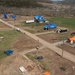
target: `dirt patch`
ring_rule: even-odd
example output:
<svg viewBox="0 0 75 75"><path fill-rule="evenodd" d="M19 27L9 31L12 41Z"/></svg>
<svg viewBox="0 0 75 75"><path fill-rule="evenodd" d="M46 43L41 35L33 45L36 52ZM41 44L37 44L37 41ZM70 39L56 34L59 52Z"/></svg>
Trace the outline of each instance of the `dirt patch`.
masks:
<svg viewBox="0 0 75 75"><path fill-rule="evenodd" d="M25 69L26 67L26 69L30 74L31 75L42 75L40 71L36 65L35 64L35 63L29 60L28 60L17 53L14 53L14 54L6 58L0 62L0 75L22 75L23 74L19 69L22 65ZM30 69L29 71L28 66L30 66L34 67L31 71Z"/></svg>
<svg viewBox="0 0 75 75"><path fill-rule="evenodd" d="M69 35L68 33L59 34L57 33L52 33L48 34L38 35L38 37L39 37L50 43L53 43L61 41L67 39Z"/></svg>
<svg viewBox="0 0 75 75"><path fill-rule="evenodd" d="M2 29L6 29L11 28L5 24L1 22L0 23L0 31Z"/></svg>
<svg viewBox="0 0 75 75"><path fill-rule="evenodd" d="M59 46L58 47L66 51L75 55L75 47L69 46L71 45L64 44Z"/></svg>
<svg viewBox="0 0 75 75"><path fill-rule="evenodd" d="M47 48L44 49L39 51L39 53L35 54L37 53L31 52L33 53L28 53L27 56L31 59L38 65L42 68L43 71L49 71L51 75L75 75L75 70L74 66L75 68L75 64L68 60L61 57L57 54L51 50ZM42 56L44 58L41 60L37 60L38 55L39 56Z"/></svg>
<svg viewBox="0 0 75 75"><path fill-rule="evenodd" d="M19 37L15 43L13 44L13 48L15 48L19 51L23 51L24 50L36 48L38 45L39 44L40 47L41 45L39 42L38 44L38 40L36 41L28 36L26 35L22 35L24 36Z"/></svg>

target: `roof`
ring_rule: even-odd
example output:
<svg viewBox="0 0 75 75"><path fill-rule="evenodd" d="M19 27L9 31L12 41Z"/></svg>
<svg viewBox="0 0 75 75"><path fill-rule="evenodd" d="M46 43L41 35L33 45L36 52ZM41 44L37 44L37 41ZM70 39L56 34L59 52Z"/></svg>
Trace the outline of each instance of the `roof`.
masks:
<svg viewBox="0 0 75 75"><path fill-rule="evenodd" d="M71 41L75 41L75 36L72 37L68 39Z"/></svg>

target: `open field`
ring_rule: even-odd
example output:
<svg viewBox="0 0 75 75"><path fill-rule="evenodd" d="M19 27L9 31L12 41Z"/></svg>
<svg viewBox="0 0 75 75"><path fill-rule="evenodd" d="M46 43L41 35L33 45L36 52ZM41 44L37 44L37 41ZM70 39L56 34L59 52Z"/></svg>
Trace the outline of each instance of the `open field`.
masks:
<svg viewBox="0 0 75 75"><path fill-rule="evenodd" d="M24 29L32 33L46 32L48 32L44 30L43 29L44 25L48 24L46 23L34 23L26 24L25 22L26 20L30 20L34 19L34 16L21 16L17 15L16 19L14 22L11 18L10 20L10 16L8 19L6 19L7 22L14 25ZM59 27L63 27L70 28L68 29L74 31L75 27L74 28L75 24L74 26L75 22L75 20L74 22L75 18L71 18L57 17L53 17L55 18L49 17L43 17L46 18L49 22L50 23L55 23L59 29ZM51 31L50 28L48 31Z"/></svg>
<svg viewBox="0 0 75 75"><path fill-rule="evenodd" d="M26 55L38 65L41 67L41 71L49 71L51 75L75 75L75 67L73 70L73 68L75 65L75 64L63 58L51 50L47 48L45 48L41 50L40 49L39 53L34 52L26 54ZM37 60L38 55L39 56L42 56L44 58L41 60Z"/></svg>
<svg viewBox="0 0 75 75"><path fill-rule="evenodd" d="M75 55L75 47L73 47L68 44L64 44L62 45L58 45L59 49L60 47L61 49L66 51Z"/></svg>
<svg viewBox="0 0 75 75"><path fill-rule="evenodd" d="M0 36L1 36L5 37L0 41L0 59L2 59L3 60L0 62L0 72L1 70L0 74L3 75L22 75L22 74L19 69L19 67L24 66L26 69L30 74L31 75L42 75L43 73L43 71L48 71L52 74L50 75L75 75L75 63L73 63L70 61L66 59L61 57L61 56L49 49L44 47L44 48L37 53L37 51L31 52L26 54L27 56L26 58L25 54L23 52L24 56L21 54L24 50L25 51L33 49L37 49L35 48L39 45L41 48L42 44L39 43L38 40L36 41L30 37L25 34L24 34L20 32L18 32L14 30L7 30L3 31L5 30L1 31ZM9 23L14 25L14 24L18 27L26 30L32 33L46 32L48 32L43 30L43 27L45 23L40 23L42 24L36 23L26 24L24 20L27 20L23 18L25 18L26 17L17 16L20 17L16 19L15 23L12 21L8 21L10 20L6 21L9 22ZM43 39L48 42L53 44L67 39L67 38L71 37L70 33L71 33L70 29L67 33L58 34L56 33L52 33L40 35L36 35L39 37ZM59 47L67 51L68 52L73 53L71 54L75 53L74 50L75 48L73 49L70 47L64 44L62 47L60 45ZM8 50L6 49L13 49L14 51L13 55L12 55L8 57L7 57L3 53L4 50ZM38 61L36 58L39 56L43 56L44 59ZM31 19L32 17L29 18L29 17L26 19ZM49 30L47 31L51 31L53 30ZM31 59L29 59L27 57L28 57ZM60 27L62 27L61 25ZM4 57L6 57L7 58L5 58ZM41 67L41 71L40 69ZM73 51L70 51L71 50Z"/></svg>
<svg viewBox="0 0 75 75"><path fill-rule="evenodd" d="M4 30L6 31L0 31L0 37L3 37L3 39L1 39L0 44L0 59L2 59L4 57L6 56L3 54L3 51L8 49L12 49L12 45L14 42L21 34L16 31L12 30L6 30L8 31Z"/></svg>
<svg viewBox="0 0 75 75"><path fill-rule="evenodd" d="M53 17L55 18L50 18L49 21L58 25L59 26L69 28L75 29L75 18L70 17L72 18L70 18L60 17Z"/></svg>
<svg viewBox="0 0 75 75"><path fill-rule="evenodd" d="M35 50L38 45L41 46L41 44L37 41L36 41L28 36L24 34L25 35L20 36L17 40L18 41L15 41L14 45L13 43L13 48L17 50L18 52L22 52L22 51L35 48Z"/></svg>
<svg viewBox="0 0 75 75"><path fill-rule="evenodd" d="M53 43L61 41L66 40L71 36L69 33L70 32L66 33L60 33L62 34L55 33L51 33L40 35L36 35L39 37L50 43Z"/></svg>

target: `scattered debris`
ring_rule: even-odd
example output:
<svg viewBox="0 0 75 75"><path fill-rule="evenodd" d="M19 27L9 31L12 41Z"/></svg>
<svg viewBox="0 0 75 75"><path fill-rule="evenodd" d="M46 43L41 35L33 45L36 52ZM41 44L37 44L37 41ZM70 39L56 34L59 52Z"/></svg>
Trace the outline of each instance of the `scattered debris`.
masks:
<svg viewBox="0 0 75 75"><path fill-rule="evenodd" d="M42 56L38 56L37 59L38 60L42 60L44 58Z"/></svg>
<svg viewBox="0 0 75 75"><path fill-rule="evenodd" d="M22 65L19 69L23 74L28 75L30 74L28 72Z"/></svg>
<svg viewBox="0 0 75 75"><path fill-rule="evenodd" d="M75 32L72 32L71 35L75 35Z"/></svg>
<svg viewBox="0 0 75 75"><path fill-rule="evenodd" d="M13 50L8 50L4 51L4 54L7 54L9 57L12 53L13 55Z"/></svg>
<svg viewBox="0 0 75 75"><path fill-rule="evenodd" d="M65 68L65 67L61 66L62 67L58 67L63 71L67 70Z"/></svg>
<svg viewBox="0 0 75 75"><path fill-rule="evenodd" d="M19 68L22 73L26 72L25 71L25 68L23 67L21 67Z"/></svg>
<svg viewBox="0 0 75 75"><path fill-rule="evenodd" d="M0 39L3 39L5 37L0 37Z"/></svg>

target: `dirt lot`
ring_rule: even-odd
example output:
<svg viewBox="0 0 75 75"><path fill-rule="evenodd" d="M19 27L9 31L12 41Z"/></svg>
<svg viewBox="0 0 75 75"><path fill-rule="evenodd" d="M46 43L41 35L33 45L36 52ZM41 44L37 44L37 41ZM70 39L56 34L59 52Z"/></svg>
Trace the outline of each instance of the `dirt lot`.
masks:
<svg viewBox="0 0 75 75"><path fill-rule="evenodd" d="M9 29L10 27L1 22L0 23L0 30Z"/></svg>
<svg viewBox="0 0 75 75"><path fill-rule="evenodd" d="M22 35L24 36L19 37L15 43L13 44L13 48L18 50L19 51L23 51L24 50L36 48L38 45L39 44L40 47L41 45L39 42L38 44L38 40L36 41L28 36L26 35Z"/></svg>
<svg viewBox="0 0 75 75"><path fill-rule="evenodd" d="M57 54L51 50L47 48L44 49L39 51L39 52L37 55L35 52L29 53L26 55L31 59L38 65L40 65L41 69L44 71L49 71L51 75L75 75L75 64L71 62L66 59L62 58ZM38 55L39 56L42 56L44 58L41 60L37 60Z"/></svg>
<svg viewBox="0 0 75 75"><path fill-rule="evenodd" d="M66 51L75 55L75 47L73 47L68 44L64 44L59 46L58 47Z"/></svg>
<svg viewBox="0 0 75 75"><path fill-rule="evenodd" d="M59 33L52 33L48 34L38 35L38 37L39 37L50 43L53 43L61 41L66 39L70 36L69 33L57 34Z"/></svg>
<svg viewBox="0 0 75 75"><path fill-rule="evenodd" d="M23 66L25 69L26 67L26 69L30 74L31 75L42 75L40 71L36 65L35 63L30 60L27 59L23 57L19 54L15 52L14 53L14 54L4 59L0 62L0 75L23 75L23 73L18 69Z"/></svg>

